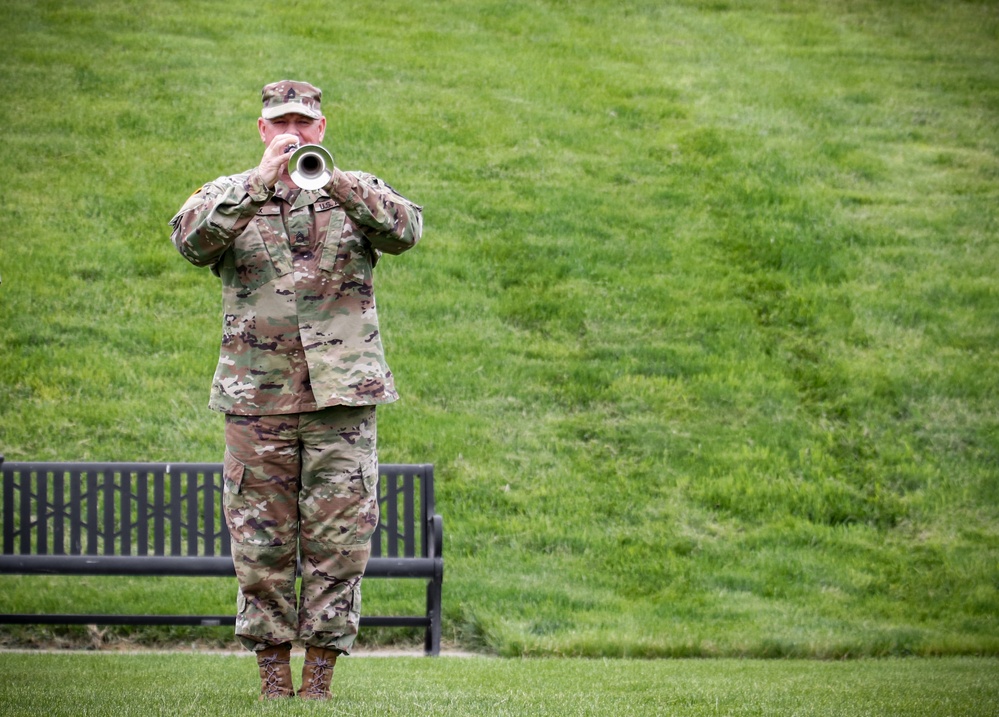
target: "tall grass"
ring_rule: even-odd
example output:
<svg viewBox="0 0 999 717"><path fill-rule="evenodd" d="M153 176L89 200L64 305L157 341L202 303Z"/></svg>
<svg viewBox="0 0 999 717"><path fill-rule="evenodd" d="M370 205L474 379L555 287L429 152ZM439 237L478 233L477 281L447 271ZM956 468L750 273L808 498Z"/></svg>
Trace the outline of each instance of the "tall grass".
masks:
<svg viewBox="0 0 999 717"><path fill-rule="evenodd" d="M8 41L4 81L0 270L0 449L8 458L217 460L222 451L220 419L204 408L218 342L218 280L185 264L167 240L167 219L201 182L255 165L261 153L254 126L259 86L283 75L308 79L325 88L330 145L344 166L374 171L426 208L426 238L416 250L378 265L378 291L388 354L404 400L380 412L382 460L435 462L446 529L445 634L457 644L506 655L679 656L834 656L999 653L997 265L999 14L994 3L906 1L559 2L555 0L387 2L332 12L326 3L8 2L0 10ZM65 581L69 602L102 602L104 583ZM32 582L3 579L0 604L30 604ZM374 613L406 590L371 582L365 600Z"/></svg>

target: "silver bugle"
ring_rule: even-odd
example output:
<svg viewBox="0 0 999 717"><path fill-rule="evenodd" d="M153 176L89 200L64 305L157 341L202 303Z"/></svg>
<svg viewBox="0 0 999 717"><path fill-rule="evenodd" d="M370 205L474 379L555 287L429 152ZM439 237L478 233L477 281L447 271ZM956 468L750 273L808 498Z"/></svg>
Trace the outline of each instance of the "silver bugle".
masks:
<svg viewBox="0 0 999 717"><path fill-rule="evenodd" d="M325 186L332 180L332 170L334 166L334 157L326 148L318 144L308 144L301 146L294 150L288 162L288 169L291 179L299 188L307 190L316 190Z"/></svg>

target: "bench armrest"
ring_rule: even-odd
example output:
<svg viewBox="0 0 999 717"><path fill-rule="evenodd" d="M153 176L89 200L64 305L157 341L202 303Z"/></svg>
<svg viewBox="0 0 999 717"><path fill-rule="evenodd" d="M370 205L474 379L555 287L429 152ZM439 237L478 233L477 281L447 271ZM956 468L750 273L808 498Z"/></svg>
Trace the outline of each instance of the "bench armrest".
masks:
<svg viewBox="0 0 999 717"><path fill-rule="evenodd" d="M436 514L429 518L427 527L429 539L428 552L428 557L433 558L441 558L443 546L443 520L441 514Z"/></svg>
<svg viewBox="0 0 999 717"><path fill-rule="evenodd" d="M443 517L439 514L435 514L429 518L427 522L428 546L428 557L433 560L435 566L434 575L435 579L439 581L443 579L443 561L442 557L443 547Z"/></svg>

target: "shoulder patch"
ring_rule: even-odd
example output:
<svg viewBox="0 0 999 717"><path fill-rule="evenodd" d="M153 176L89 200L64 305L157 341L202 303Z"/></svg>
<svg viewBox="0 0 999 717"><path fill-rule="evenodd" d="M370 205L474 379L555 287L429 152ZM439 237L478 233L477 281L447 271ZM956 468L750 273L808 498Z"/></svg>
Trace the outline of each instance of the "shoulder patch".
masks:
<svg viewBox="0 0 999 717"><path fill-rule="evenodd" d="M197 190L186 200L178 214L183 213L199 205L205 199L206 191L206 185L201 187Z"/></svg>

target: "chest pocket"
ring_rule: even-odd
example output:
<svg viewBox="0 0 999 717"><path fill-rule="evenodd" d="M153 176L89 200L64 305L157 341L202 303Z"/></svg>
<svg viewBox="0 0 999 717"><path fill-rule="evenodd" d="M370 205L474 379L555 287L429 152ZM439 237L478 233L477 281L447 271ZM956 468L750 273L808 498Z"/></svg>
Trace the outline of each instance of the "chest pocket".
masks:
<svg viewBox="0 0 999 717"><path fill-rule="evenodd" d="M324 213L330 216L319 265L321 271L343 280L342 290L352 286L359 289L371 283L372 268L374 263L370 243L347 218L344 212L338 208Z"/></svg>
<svg viewBox="0 0 999 717"><path fill-rule="evenodd" d="M232 258L234 277L240 287L251 291L291 271L291 260L290 251L279 205L268 205L261 209L233 245Z"/></svg>

